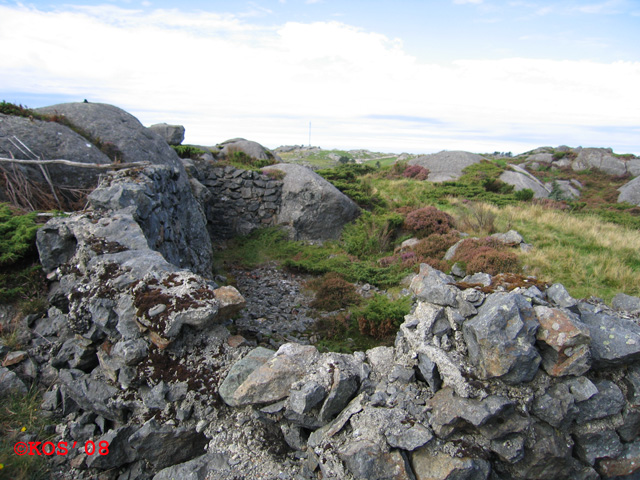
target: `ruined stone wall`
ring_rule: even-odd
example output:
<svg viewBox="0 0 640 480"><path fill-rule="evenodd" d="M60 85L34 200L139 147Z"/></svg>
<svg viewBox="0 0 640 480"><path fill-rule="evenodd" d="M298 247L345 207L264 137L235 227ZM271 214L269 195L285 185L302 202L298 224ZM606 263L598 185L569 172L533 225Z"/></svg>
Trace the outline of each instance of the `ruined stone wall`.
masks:
<svg viewBox="0 0 640 480"><path fill-rule="evenodd" d="M274 224L275 216L281 207L282 181L274 180L259 172L239 169L231 166L223 166L199 169L198 181L205 186L208 192L204 203L208 230L212 240L222 240L231 238L238 235L246 235L258 228Z"/></svg>

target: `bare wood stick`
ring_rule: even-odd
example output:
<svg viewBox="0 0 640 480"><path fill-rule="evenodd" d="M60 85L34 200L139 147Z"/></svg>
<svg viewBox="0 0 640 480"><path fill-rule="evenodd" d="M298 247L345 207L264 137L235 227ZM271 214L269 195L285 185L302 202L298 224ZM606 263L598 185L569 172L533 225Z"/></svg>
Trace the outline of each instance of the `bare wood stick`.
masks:
<svg viewBox="0 0 640 480"><path fill-rule="evenodd" d="M68 160L62 159L36 160L24 160L0 157L0 163L9 163L29 165L46 165L57 164L70 166L79 168L83 168L105 170L113 170L136 167L141 167L150 165L150 162L115 163L113 164L96 164L76 162Z"/></svg>

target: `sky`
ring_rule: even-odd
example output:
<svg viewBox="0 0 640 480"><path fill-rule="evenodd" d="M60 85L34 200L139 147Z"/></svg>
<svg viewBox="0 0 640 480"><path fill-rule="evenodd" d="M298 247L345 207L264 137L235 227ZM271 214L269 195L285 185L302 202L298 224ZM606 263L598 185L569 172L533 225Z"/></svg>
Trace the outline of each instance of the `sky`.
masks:
<svg viewBox="0 0 640 480"><path fill-rule="evenodd" d="M328 149L363 149L393 153L429 153L444 150L521 153L541 146L610 147L617 153L640 153L640 0L435 0L291 0L213 1L117 0L98 2L79 0L19 2L0 0L0 100L35 107L82 100L113 104L135 115L146 126L156 123L182 124L186 129L185 144L213 145L240 136L273 148L283 145L313 145Z"/></svg>

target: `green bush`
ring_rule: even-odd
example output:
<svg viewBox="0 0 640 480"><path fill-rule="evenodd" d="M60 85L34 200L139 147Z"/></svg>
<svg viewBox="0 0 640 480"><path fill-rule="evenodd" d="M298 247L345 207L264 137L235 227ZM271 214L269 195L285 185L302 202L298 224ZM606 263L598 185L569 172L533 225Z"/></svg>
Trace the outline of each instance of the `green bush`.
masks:
<svg viewBox="0 0 640 480"><path fill-rule="evenodd" d="M191 145L172 145L171 147L175 150L179 157L185 159L194 159L206 153L205 151L201 149Z"/></svg>
<svg viewBox="0 0 640 480"><path fill-rule="evenodd" d="M347 253L354 255L361 259L388 251L390 248L391 244L404 220L402 216L397 214L390 214L382 216L377 216L365 211L359 218L344 227L342 235L342 239Z"/></svg>
<svg viewBox="0 0 640 480"><path fill-rule="evenodd" d="M376 171L375 167L369 165L348 163L339 165L333 168L319 170L316 172L332 184L339 190L350 198L362 208L369 209L384 205L384 202L379 195L373 193L373 189L370 182L362 176Z"/></svg>
<svg viewBox="0 0 640 480"><path fill-rule="evenodd" d="M523 202L531 200L534 196L535 192L531 189L524 189L514 192L515 199L519 201L523 201Z"/></svg>
<svg viewBox="0 0 640 480"><path fill-rule="evenodd" d="M39 228L35 221L36 217L36 213L30 213L22 215L15 214L7 204L0 204L0 266L7 266L15 263L24 257L29 253L34 253L36 232Z"/></svg>

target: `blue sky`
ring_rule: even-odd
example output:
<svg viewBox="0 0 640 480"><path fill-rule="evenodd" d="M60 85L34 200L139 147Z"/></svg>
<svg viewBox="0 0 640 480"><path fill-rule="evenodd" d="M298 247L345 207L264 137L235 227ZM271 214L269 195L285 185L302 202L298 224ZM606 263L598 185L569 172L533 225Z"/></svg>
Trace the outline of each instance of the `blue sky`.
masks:
<svg viewBox="0 0 640 480"><path fill-rule="evenodd" d="M507 151L518 153L543 145L606 146L620 153L640 153L640 0L546 1L529 0L350 1L319 0L189 1L176 2L145 0L90 2L81 0L20 3L0 0L0 99L35 107L85 99L114 104L134 114L146 125L162 122L184 124L188 143L211 145L236 136L251 139L273 148L283 144L308 144L310 121L312 144L328 148L365 148L376 151L424 153L458 149L480 152Z"/></svg>

